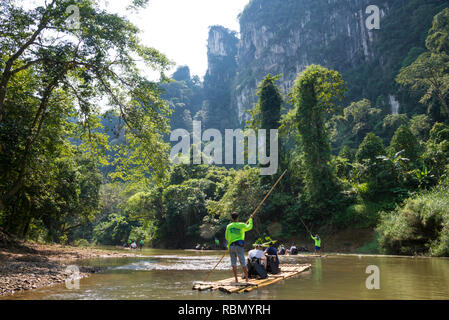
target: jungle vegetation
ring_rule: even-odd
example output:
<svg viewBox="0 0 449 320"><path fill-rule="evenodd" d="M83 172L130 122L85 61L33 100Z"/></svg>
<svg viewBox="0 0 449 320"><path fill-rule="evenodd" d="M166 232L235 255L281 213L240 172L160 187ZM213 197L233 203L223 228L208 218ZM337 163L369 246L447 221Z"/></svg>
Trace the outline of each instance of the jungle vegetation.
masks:
<svg viewBox="0 0 449 320"><path fill-rule="evenodd" d="M11 0L1 3L0 27L0 226L4 231L29 240L76 244L122 245L129 240L144 239L150 246L170 248L187 248L199 243L210 243L215 238L222 240L231 211L240 211L243 220L248 217L270 188L278 175L268 178L260 176L258 166L229 166L174 164L168 158L170 128L189 128L189 124L202 107L197 104L206 96L213 96L197 77L191 77L188 67L180 67L169 79L165 74L172 62L155 49L143 46L138 37L139 30L125 18L100 10L93 1L55 0L44 6L26 10ZM291 93L283 97L277 85L278 76L268 74L254 93L259 100L245 129L279 128L281 157L279 172L287 169L288 173L255 218L254 231L248 235L248 242L266 235L286 241L305 231L300 218L315 229L369 228L378 232L379 250L387 253L449 255L449 204L447 197L449 182L449 9L445 9L435 16L425 42L426 48L411 55L393 77L395 84L405 92L418 96L421 106L408 109L403 104L401 114L390 114L366 96L347 102L347 88L343 74L323 66L310 65L298 75ZM84 17L79 29L66 25L66 7L76 3ZM161 73L159 82L149 81L139 69L137 59ZM228 112L222 106L210 121L220 121ZM109 111L103 113L97 104L100 99L108 101ZM147 1L134 1L134 9L144 6Z"/></svg>

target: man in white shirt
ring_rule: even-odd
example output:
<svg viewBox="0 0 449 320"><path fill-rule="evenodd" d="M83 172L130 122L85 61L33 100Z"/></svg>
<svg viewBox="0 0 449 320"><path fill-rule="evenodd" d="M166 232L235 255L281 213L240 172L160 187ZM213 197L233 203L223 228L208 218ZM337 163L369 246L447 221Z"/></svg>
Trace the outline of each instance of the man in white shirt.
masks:
<svg viewBox="0 0 449 320"><path fill-rule="evenodd" d="M251 261L253 258L260 259L261 263L262 264L263 264L266 269L267 267L267 259L264 253L264 251L262 245L258 244L257 244L255 249L249 251L248 256L249 260Z"/></svg>

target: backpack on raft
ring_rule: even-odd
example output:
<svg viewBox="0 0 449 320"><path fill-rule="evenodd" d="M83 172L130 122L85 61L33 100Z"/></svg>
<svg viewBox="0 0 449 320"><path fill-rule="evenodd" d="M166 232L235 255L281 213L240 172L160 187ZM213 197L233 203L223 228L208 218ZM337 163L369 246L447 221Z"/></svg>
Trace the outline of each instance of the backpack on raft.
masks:
<svg viewBox="0 0 449 320"><path fill-rule="evenodd" d="M247 259L248 273L249 278L255 278L266 279L268 276L267 271L264 266L260 263L260 259L253 258L251 262L250 259Z"/></svg>
<svg viewBox="0 0 449 320"><path fill-rule="evenodd" d="M268 255L267 258L267 264L268 264L267 268L267 272L271 274L279 274L280 272L279 263L276 259L276 256L272 256Z"/></svg>

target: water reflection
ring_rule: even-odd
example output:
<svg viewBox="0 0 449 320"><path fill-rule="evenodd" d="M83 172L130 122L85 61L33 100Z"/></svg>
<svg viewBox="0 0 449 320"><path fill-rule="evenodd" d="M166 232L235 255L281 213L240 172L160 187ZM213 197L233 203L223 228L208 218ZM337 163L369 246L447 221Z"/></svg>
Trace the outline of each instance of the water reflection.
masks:
<svg viewBox="0 0 449 320"><path fill-rule="evenodd" d="M314 267L312 270L313 278L314 281L319 282L322 280L322 261L321 259L317 259L315 262Z"/></svg>

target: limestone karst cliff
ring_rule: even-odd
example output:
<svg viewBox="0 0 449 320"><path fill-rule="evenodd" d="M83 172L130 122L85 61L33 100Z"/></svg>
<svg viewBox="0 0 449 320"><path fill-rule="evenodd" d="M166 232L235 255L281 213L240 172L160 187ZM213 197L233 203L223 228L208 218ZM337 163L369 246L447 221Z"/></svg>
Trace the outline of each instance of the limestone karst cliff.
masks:
<svg viewBox="0 0 449 320"><path fill-rule="evenodd" d="M280 91L285 95L290 91L297 76L309 64L319 64L339 71L347 82L348 91L343 107L366 98L385 114L424 113L418 97L396 85L395 78L401 68L410 64L426 49L425 40L434 15L449 5L446 0L251 0L239 16L240 34L220 26L212 26L209 31L208 46L208 67L203 84L195 89L201 89L202 100L195 99L195 106L184 109L182 115L183 119L199 119L210 128L224 129L242 126L250 114L244 112L253 108L257 98L256 93L257 85L268 73L284 75L279 80ZM372 20L374 12L368 9L374 5L379 9L379 29L371 29L367 27ZM181 94L176 102L181 106L190 105L184 102Z"/></svg>
<svg viewBox="0 0 449 320"><path fill-rule="evenodd" d="M238 57L238 74L235 80L235 92L233 96L233 107L238 110L239 118L243 119L245 109L251 108L255 101L255 89L266 74L284 74L279 83L284 94L289 92L297 76L307 65L316 64L335 69L343 74L349 89L347 102L367 98L374 102L384 101L382 108L387 113L398 113L401 103L416 104L415 100L400 93L394 83L394 78L404 64L404 60L411 61L425 48L424 40L433 17L447 2L439 0L427 0L423 1L377 0L252 0L247 6L240 16L240 39ZM366 22L371 20L373 12L367 9L371 4L379 7L380 29L368 29ZM405 112L412 110L399 110Z"/></svg>
<svg viewBox="0 0 449 320"><path fill-rule="evenodd" d="M208 69L204 79L204 100L200 114L196 117L201 120L210 128L215 128L221 130L228 128L234 128L237 124L237 114L232 106L231 93L233 89L232 87L236 76L237 66L236 55L237 57L238 40L236 33L220 26L214 26L209 29L208 47Z"/></svg>

